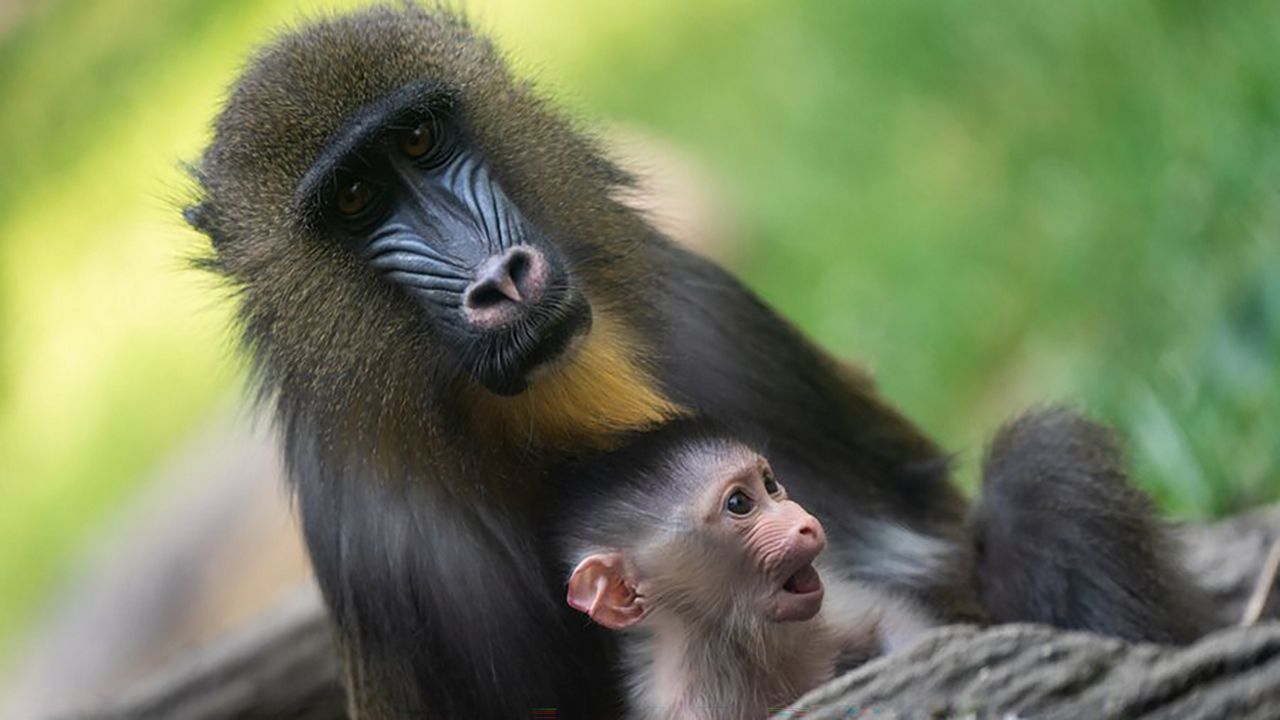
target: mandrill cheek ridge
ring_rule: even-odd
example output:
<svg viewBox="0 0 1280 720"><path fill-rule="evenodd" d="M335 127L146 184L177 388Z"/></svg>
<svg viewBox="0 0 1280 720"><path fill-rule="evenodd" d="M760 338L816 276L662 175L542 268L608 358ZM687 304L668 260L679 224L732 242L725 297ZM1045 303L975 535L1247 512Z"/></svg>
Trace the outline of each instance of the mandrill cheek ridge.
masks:
<svg viewBox="0 0 1280 720"><path fill-rule="evenodd" d="M480 233L485 237L487 246L495 256L505 250L523 244L529 244L536 233L523 214L480 161L464 162L455 180L451 185L458 199L469 211L472 219L478 224Z"/></svg>
<svg viewBox="0 0 1280 720"><path fill-rule="evenodd" d="M375 267L401 267L410 271L416 268L405 265L398 265L401 261L425 263L420 268L444 275L462 278L467 277L468 269L467 265L451 254L438 250L423 230L408 224L396 223L381 228L369 241L362 254L363 260Z"/></svg>

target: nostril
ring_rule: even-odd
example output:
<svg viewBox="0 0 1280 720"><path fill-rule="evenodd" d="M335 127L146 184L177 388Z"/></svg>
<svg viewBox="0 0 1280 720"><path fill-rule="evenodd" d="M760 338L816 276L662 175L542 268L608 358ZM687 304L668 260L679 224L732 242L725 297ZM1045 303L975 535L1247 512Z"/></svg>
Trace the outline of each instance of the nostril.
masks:
<svg viewBox="0 0 1280 720"><path fill-rule="evenodd" d="M485 282L472 287L465 297L466 306L473 309L482 309L499 305L507 298L498 287L491 283Z"/></svg>
<svg viewBox="0 0 1280 720"><path fill-rule="evenodd" d="M529 276L532 263L532 259L529 252L521 249L515 249L508 255L507 270L508 275L517 287L523 288Z"/></svg>
<svg viewBox="0 0 1280 720"><path fill-rule="evenodd" d="M495 306L507 301L518 304L524 300L512 274L514 254L510 252L501 256L490 258L483 263L476 273L476 280L467 291L465 301L468 307L478 309Z"/></svg>
<svg viewBox="0 0 1280 720"><path fill-rule="evenodd" d="M820 548L825 545L825 537L821 525L815 520L807 522L802 522L797 529L799 539L807 544L811 544L815 547Z"/></svg>

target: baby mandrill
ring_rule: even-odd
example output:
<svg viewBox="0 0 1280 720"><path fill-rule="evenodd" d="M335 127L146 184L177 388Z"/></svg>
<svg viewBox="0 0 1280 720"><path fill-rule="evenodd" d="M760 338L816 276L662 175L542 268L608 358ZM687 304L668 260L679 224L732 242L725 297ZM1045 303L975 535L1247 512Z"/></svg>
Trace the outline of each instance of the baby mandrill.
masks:
<svg viewBox="0 0 1280 720"><path fill-rule="evenodd" d="M629 718L740 720L764 717L829 679L841 669L901 646L934 623L914 604L887 591L837 576L820 563L825 541L823 526L788 495L763 457L739 441L693 421L679 421L634 439L620 450L575 464L565 475L569 486L562 499L571 506L561 533L569 572L567 602L602 626L628 633L622 644L630 690Z"/></svg>

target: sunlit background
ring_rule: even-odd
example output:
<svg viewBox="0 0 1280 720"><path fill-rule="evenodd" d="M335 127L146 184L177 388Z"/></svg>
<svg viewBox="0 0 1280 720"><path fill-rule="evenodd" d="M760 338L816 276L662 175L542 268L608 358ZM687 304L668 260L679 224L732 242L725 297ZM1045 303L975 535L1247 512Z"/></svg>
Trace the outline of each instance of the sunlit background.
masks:
<svg viewBox="0 0 1280 720"><path fill-rule="evenodd" d="M650 171L681 176L666 198L704 230L705 250L731 266L768 300L828 348L871 369L887 396L958 454L961 479L971 486L984 438L1018 409L1050 400L1074 403L1118 426L1132 451L1136 476L1172 515L1189 518L1219 517L1280 495L1280 3L1183 0L746 2L509 0L469 4L472 19L497 35L518 66L588 126L622 138ZM181 0L0 0L0 680L17 672L73 604L102 626L119 620L91 609L125 564L112 554L165 550L177 542L155 528L183 526L193 505L208 513L222 482L278 500L270 449L261 430L244 430L243 379L217 284L184 265L201 240L182 226L178 210L188 191L181 163L196 159L225 90L249 51L278 27L335 6L309 3ZM242 555L269 556L281 533L213 535ZM200 604L203 585L178 573L188 604ZM243 582L234 562L217 576L222 592ZM281 577L297 576L296 560L280 560Z"/></svg>

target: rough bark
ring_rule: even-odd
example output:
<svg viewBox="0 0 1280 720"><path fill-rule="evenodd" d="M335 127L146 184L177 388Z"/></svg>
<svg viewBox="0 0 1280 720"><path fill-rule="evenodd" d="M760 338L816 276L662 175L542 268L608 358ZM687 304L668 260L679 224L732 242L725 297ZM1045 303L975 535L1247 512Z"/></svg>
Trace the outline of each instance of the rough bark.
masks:
<svg viewBox="0 0 1280 720"><path fill-rule="evenodd" d="M872 716L879 718L1019 718L1074 719L1203 718L1275 718L1280 716L1280 622L1217 632L1186 648L1134 645L1089 634L1058 632L1041 626L1007 625L985 630L958 626L939 629L901 653L872 662L810 693L776 717L815 720Z"/></svg>
<svg viewBox="0 0 1280 720"><path fill-rule="evenodd" d="M1179 534L1183 544L1185 562L1193 574L1212 595L1228 618L1240 618L1271 546L1280 536L1280 505L1273 505L1255 511L1203 526L1189 525L1180 529ZM1263 617L1280 618L1280 599L1274 591Z"/></svg>
<svg viewBox="0 0 1280 720"><path fill-rule="evenodd" d="M943 627L901 653L868 664L807 695L778 717L843 718L864 716L915 718L985 717L1106 718L1280 718L1280 622L1253 627L1224 629L1185 649L1129 644L1083 633L1066 633L1036 626L1012 625L983 630L969 627ZM107 707L82 718L211 720L227 718L290 718L332 720L345 717L339 670L330 633L317 597L311 591L267 621L133 689ZM1280 535L1280 505L1207 526L1181 528L1188 566L1215 598L1225 617L1238 618L1252 590L1271 543ZM1264 616L1280 617L1280 599L1273 597Z"/></svg>

